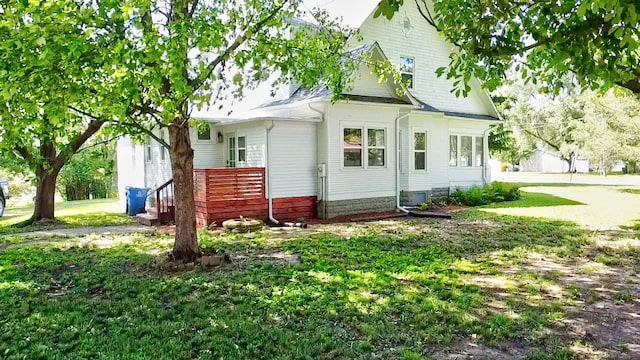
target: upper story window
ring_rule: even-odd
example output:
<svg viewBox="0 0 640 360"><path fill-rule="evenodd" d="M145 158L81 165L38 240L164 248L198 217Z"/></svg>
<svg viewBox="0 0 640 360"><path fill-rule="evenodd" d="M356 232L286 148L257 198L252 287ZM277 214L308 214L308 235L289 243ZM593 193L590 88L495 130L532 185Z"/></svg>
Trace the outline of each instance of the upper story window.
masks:
<svg viewBox="0 0 640 360"><path fill-rule="evenodd" d="M414 57L410 57L400 56L400 65L399 70L403 83L408 84L408 89L414 89L415 62Z"/></svg>
<svg viewBox="0 0 640 360"><path fill-rule="evenodd" d="M198 134L197 139L201 141L210 141L211 139L211 127L208 123L204 129L198 129Z"/></svg>

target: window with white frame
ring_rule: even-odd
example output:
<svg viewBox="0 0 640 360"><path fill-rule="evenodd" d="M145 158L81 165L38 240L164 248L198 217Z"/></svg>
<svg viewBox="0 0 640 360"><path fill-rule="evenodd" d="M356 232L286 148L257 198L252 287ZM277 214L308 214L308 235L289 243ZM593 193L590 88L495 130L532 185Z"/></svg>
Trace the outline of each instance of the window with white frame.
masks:
<svg viewBox="0 0 640 360"><path fill-rule="evenodd" d="M450 142L449 140L450 148L449 165L453 167L481 167L484 163L484 138L479 136L455 135L450 135Z"/></svg>
<svg viewBox="0 0 640 360"><path fill-rule="evenodd" d="M231 167L244 166L247 160L247 144L245 136L238 136L234 133L227 133L227 167Z"/></svg>
<svg viewBox="0 0 640 360"><path fill-rule="evenodd" d="M160 160L162 161L166 160L166 150L165 146L161 143L159 143L160 151ZM166 142L165 139L165 132L162 128L160 131L160 139Z"/></svg>
<svg viewBox="0 0 640 360"><path fill-rule="evenodd" d="M237 155L238 162L242 163L247 161L247 154L246 137L244 136L238 136L237 139L237 145L238 157Z"/></svg>
<svg viewBox="0 0 640 360"><path fill-rule="evenodd" d="M401 56L400 61L399 72L400 72L403 83L408 84L408 89L414 89L415 62L414 57L409 57Z"/></svg>
<svg viewBox="0 0 640 360"><path fill-rule="evenodd" d="M386 138L385 129L373 128L369 128L368 131L368 143L367 141L368 165L370 167L381 167L385 166L386 144Z"/></svg>
<svg viewBox="0 0 640 360"><path fill-rule="evenodd" d="M414 132L414 170L427 170L427 132Z"/></svg>
<svg viewBox="0 0 640 360"><path fill-rule="evenodd" d="M343 130L343 167L384 167L386 164L386 129L382 128L346 127ZM363 135L366 134L367 138L365 143ZM363 158L366 153L366 162Z"/></svg>
<svg viewBox="0 0 640 360"><path fill-rule="evenodd" d="M343 128L343 167L362 167L362 153L363 147L362 136L363 128Z"/></svg>
<svg viewBox="0 0 640 360"><path fill-rule="evenodd" d="M149 136L147 136L145 143L145 161L147 162L151 162L152 160L152 150L151 137Z"/></svg>
<svg viewBox="0 0 640 360"><path fill-rule="evenodd" d="M458 166L458 136L452 135L451 134L449 143L450 147L449 155L449 166L453 167Z"/></svg>
<svg viewBox="0 0 640 360"><path fill-rule="evenodd" d="M475 166L480 167L482 167L484 163L484 138L482 137L475 137Z"/></svg>
<svg viewBox="0 0 640 360"><path fill-rule="evenodd" d="M197 132L198 132L197 139L200 141L210 141L211 139L211 125L209 124L205 124L207 125L203 128L199 128Z"/></svg>
<svg viewBox="0 0 640 360"><path fill-rule="evenodd" d="M472 154L473 150L472 143L472 136L460 136L460 157L459 166L464 167L470 167L473 165L472 158L473 160Z"/></svg>

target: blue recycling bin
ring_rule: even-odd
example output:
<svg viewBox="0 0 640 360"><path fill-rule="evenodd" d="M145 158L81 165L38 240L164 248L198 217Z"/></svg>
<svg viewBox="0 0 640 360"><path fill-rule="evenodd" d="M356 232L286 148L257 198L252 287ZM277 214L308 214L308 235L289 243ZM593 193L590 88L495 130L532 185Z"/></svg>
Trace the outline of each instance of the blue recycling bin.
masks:
<svg viewBox="0 0 640 360"><path fill-rule="evenodd" d="M134 216L140 213L145 212L145 207L147 195L149 190L148 188L125 187L126 203L126 213L130 216Z"/></svg>

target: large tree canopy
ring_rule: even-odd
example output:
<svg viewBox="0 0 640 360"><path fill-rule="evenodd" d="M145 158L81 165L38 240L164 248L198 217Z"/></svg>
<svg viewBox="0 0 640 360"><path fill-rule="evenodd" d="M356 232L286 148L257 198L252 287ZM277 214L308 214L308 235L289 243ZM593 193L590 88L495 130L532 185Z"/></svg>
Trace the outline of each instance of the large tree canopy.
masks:
<svg viewBox="0 0 640 360"><path fill-rule="evenodd" d="M458 52L452 53L449 66L439 70L449 77L464 79L459 85L463 91L468 90L467 83L473 76L483 81L489 89L495 89L509 70L515 68L528 81L548 83L559 88L565 75L571 73L576 75L583 88L596 88L605 89L617 84L630 90L640 95L640 9L637 0L559 1L524 0L520 1L465 0L399 0L382 0L375 16L383 15L391 19L405 1L415 3L424 19L458 47Z"/></svg>
<svg viewBox="0 0 640 360"><path fill-rule="evenodd" d="M58 114L71 111L90 124L109 123L111 131L136 132L168 127L171 159L175 184L176 222L176 240L172 255L177 259L192 261L199 253L196 235L193 184L193 152L190 141L190 127L197 125L191 114L197 108L226 106L226 97L241 98L246 91L268 80L274 87L289 80L310 88L321 83L341 94L345 65L342 48L348 32L321 12L313 12L315 25L307 25L293 19L306 15L301 9L301 0L229 0L211 1L189 0L123 0L118 1L60 0L53 2L7 1L0 8L0 14L12 14L13 21L2 28L4 53L19 56L21 65L14 61L15 68L0 74L11 79L13 87L3 85L4 100L9 103L15 100L17 91L29 94L30 104L36 102L43 110L54 104ZM10 108L5 113L23 124L22 131L33 131L26 116L33 118L47 113L30 106L20 117ZM71 145L68 128L59 137L47 122L42 128L44 135ZM64 76L55 77L58 68L64 69ZM33 41L26 45L21 39L22 35ZM55 30L60 23L67 32ZM35 73L39 74L37 79L28 78ZM66 86L79 82L84 86Z"/></svg>
<svg viewBox="0 0 640 360"><path fill-rule="evenodd" d="M0 6L0 140L0 157L3 162L20 163L36 176L37 189L34 213L30 221L53 219L55 186L57 177L62 168L90 137L100 130L107 121L102 115L105 104L111 103L126 107L127 101L109 88L109 50L108 45L113 39L112 34L95 35L95 30L100 22L94 10L89 7L81 7L72 2L62 1L41 3L37 2L5 1ZM96 114L92 119L82 115L89 112ZM110 113L114 115L116 106L111 106Z"/></svg>

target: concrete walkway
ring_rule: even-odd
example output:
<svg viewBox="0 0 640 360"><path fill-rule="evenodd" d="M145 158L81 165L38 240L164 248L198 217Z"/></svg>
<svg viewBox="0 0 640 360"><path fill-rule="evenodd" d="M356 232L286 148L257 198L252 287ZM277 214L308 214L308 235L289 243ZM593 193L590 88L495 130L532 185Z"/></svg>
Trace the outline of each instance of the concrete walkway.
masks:
<svg viewBox="0 0 640 360"><path fill-rule="evenodd" d="M123 225L121 226L87 227L69 228L65 228L19 233L0 235L0 238L5 237L14 237L33 238L54 236L63 237L78 237L92 234L97 235L115 235L137 233L149 233L158 230L154 227L138 225Z"/></svg>
<svg viewBox="0 0 640 360"><path fill-rule="evenodd" d="M84 247L89 245L104 248L113 246L131 241L136 238L128 235L143 234L149 234L157 231L158 228L139 225L127 225L123 226L86 227L74 228L64 228L21 233L0 235L0 252L10 248L54 244L65 244L64 247L75 246ZM19 242L14 242L12 238L6 243L2 242L3 238L16 237L21 238Z"/></svg>

